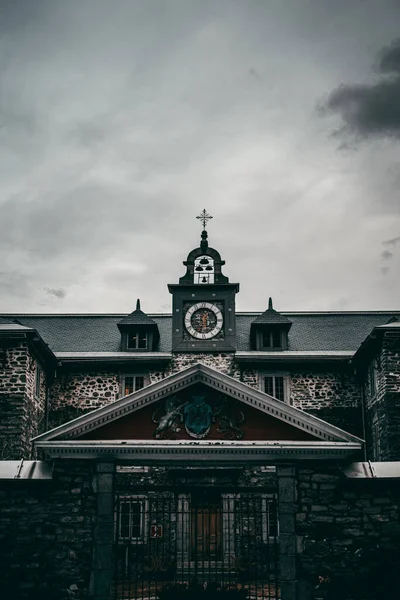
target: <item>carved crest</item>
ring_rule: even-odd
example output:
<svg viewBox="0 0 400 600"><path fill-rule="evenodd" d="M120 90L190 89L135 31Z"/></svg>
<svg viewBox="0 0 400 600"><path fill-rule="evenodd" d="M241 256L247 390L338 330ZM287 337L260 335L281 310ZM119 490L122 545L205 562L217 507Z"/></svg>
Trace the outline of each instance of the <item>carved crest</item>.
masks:
<svg viewBox="0 0 400 600"><path fill-rule="evenodd" d="M213 420L213 412L212 408L205 400L205 396L193 396L191 401L186 405L183 412L184 416L184 423L187 433L192 437L199 439L205 438L210 431Z"/></svg>
<svg viewBox="0 0 400 600"><path fill-rule="evenodd" d="M181 431L183 425L188 435L196 439L205 439L209 434L213 423L217 424L217 431L224 439L243 439L244 433L240 426L245 420L243 412L238 409L236 401L223 395L215 401L207 399L205 395L194 395L189 400L181 402L175 395L166 400L164 409L158 408L153 414L153 421L157 426L153 435L158 439L173 436Z"/></svg>

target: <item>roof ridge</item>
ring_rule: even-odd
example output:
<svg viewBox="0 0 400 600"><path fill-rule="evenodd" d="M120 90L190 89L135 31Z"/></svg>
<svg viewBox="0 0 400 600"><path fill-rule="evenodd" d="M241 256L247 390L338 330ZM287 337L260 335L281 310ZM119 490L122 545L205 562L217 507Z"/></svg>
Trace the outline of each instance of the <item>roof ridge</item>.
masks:
<svg viewBox="0 0 400 600"><path fill-rule="evenodd" d="M121 318L130 313L3 313L0 314L4 318L39 318L44 317L48 318L75 317L98 317ZM279 311L280 314L290 316L325 316L334 315L338 316L353 315L391 315L396 314L400 315L400 308L396 310L346 311ZM236 316L256 316L261 314L266 311L260 310L258 311L235 311ZM173 312L163 313L150 312L146 314L150 317L171 317Z"/></svg>

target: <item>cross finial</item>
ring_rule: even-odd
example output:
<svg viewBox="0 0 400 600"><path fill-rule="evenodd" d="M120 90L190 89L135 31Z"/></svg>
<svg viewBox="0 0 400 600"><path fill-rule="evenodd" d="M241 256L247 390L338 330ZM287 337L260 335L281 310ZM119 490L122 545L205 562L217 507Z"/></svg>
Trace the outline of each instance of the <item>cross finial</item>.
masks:
<svg viewBox="0 0 400 600"><path fill-rule="evenodd" d="M203 228L204 229L206 228L208 221L212 219L213 217L209 214L207 213L206 209L203 209L199 216L195 217L198 219L202 222Z"/></svg>

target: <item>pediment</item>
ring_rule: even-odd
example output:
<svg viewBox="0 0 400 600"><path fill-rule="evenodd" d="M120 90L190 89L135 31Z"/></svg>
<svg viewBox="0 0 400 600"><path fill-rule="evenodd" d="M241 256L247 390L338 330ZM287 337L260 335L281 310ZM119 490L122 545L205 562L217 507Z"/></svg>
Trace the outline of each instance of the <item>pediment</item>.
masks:
<svg viewBox="0 0 400 600"><path fill-rule="evenodd" d="M280 441L311 444L325 442L343 442L359 446L362 440L330 424L278 400L231 377L199 363L169 377L47 432L34 439L36 447L44 447L51 442L77 441L76 443L102 442L116 440L127 442L131 440L165 441L169 443L174 440L199 440L210 443L263 441L268 442Z"/></svg>
<svg viewBox="0 0 400 600"><path fill-rule="evenodd" d="M315 441L319 439L314 435L242 401L218 391L202 383L195 383L164 399L158 400L87 433L79 438L83 440L118 440L122 439L137 440L247 440L266 441L270 440Z"/></svg>

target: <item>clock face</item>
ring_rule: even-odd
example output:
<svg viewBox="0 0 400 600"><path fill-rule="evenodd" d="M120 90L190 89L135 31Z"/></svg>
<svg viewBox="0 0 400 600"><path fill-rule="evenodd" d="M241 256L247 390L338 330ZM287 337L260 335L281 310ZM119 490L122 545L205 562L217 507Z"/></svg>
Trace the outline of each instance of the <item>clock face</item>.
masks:
<svg viewBox="0 0 400 600"><path fill-rule="evenodd" d="M186 330L192 337L205 340L213 338L221 331L223 324L223 317L220 309L213 304L205 302L199 302L199 303L192 305L186 312L184 320Z"/></svg>

